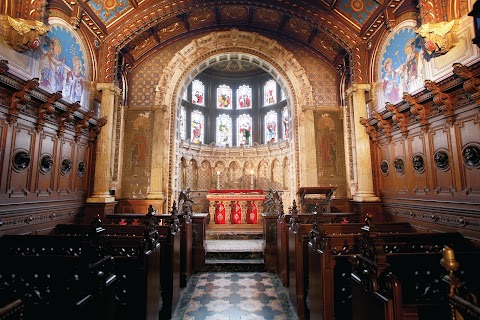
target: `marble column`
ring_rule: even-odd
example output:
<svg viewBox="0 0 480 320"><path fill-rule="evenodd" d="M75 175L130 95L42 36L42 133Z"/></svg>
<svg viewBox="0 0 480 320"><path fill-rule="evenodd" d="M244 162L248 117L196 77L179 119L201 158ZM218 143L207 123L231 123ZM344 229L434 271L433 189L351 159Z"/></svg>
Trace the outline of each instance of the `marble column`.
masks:
<svg viewBox="0 0 480 320"><path fill-rule="evenodd" d="M151 169L149 191L147 195L147 199L155 199L162 200L164 199L163 186L163 177L164 157L165 149L169 147L165 142L165 125L168 125L164 118L166 109L166 106L156 106L153 108L154 112L154 121L152 137L151 164Z"/></svg>
<svg viewBox="0 0 480 320"><path fill-rule="evenodd" d="M318 185L318 176L315 137L314 112L314 107L303 106L299 125L303 132L299 143L300 145L300 150L299 159L301 168L300 179L300 185L310 187Z"/></svg>
<svg viewBox="0 0 480 320"><path fill-rule="evenodd" d="M102 93L101 97L100 118L105 117L107 118L107 123L105 124L97 138L96 147L96 155L95 170L93 194L87 199L87 203L110 203L115 201L115 198L111 196L109 191L112 174L111 160L112 158L113 128L115 104L117 103L116 95L119 97L121 90L112 83L97 83L97 90Z"/></svg>
<svg viewBox="0 0 480 320"><path fill-rule="evenodd" d="M376 202L380 199L375 195L373 187L372 165L370 145L370 139L364 128L360 123L360 117L367 118L367 113L365 93L370 90L370 84L353 84L347 91L347 95L351 97L351 104L353 112L353 124L355 135L354 139L357 164L356 168L357 174L357 181L358 191L353 197L353 201L360 202Z"/></svg>

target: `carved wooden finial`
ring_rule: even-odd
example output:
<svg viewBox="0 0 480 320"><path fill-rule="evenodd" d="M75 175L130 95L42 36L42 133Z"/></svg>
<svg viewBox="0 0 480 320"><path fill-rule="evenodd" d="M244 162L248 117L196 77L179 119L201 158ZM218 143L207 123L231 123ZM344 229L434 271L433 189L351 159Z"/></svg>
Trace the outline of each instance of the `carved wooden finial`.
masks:
<svg viewBox="0 0 480 320"><path fill-rule="evenodd" d="M370 138L373 142L377 142L378 139L377 136L378 133L375 127L370 125L370 124L367 119L366 119L362 117L360 118L360 122L366 129L366 131Z"/></svg>
<svg viewBox="0 0 480 320"><path fill-rule="evenodd" d="M376 111L374 111L374 116L378 121L378 128L379 128L384 131L386 137L389 142L391 141L391 124L386 120Z"/></svg>
<svg viewBox="0 0 480 320"><path fill-rule="evenodd" d="M408 127L407 129L408 120L406 116L402 113L401 113L395 108L393 104L387 102L385 106L387 110L391 112L392 114L392 119L398 126L402 132L403 136L406 137L408 136Z"/></svg>
<svg viewBox="0 0 480 320"><path fill-rule="evenodd" d="M48 114L53 114L55 111L55 102L56 102L62 98L62 94L61 91L58 91L48 98L46 102L39 106L37 117L37 121L36 128L37 132L39 132L43 130L43 128L46 118Z"/></svg>
<svg viewBox="0 0 480 320"><path fill-rule="evenodd" d="M425 80L425 88L434 94L433 99L434 104L438 107L440 111L442 111L446 118L447 124L452 125L454 121L453 104L452 99L449 94L443 92L436 83L430 80Z"/></svg>
<svg viewBox="0 0 480 320"><path fill-rule="evenodd" d="M420 123L421 123L425 130L428 130L429 122L428 123L428 118L430 115L430 108L425 105L418 104L413 96L405 92L403 95L403 99L410 105L410 111Z"/></svg>
<svg viewBox="0 0 480 320"><path fill-rule="evenodd" d="M6 60L0 60L0 74L6 73L9 69L8 65L8 61Z"/></svg>
<svg viewBox="0 0 480 320"><path fill-rule="evenodd" d="M20 111L26 104L30 102L31 99L30 92L38 86L39 82L39 78L33 78L26 83L21 90L14 93L10 98L9 114L7 120L10 124L15 123L17 118Z"/></svg>

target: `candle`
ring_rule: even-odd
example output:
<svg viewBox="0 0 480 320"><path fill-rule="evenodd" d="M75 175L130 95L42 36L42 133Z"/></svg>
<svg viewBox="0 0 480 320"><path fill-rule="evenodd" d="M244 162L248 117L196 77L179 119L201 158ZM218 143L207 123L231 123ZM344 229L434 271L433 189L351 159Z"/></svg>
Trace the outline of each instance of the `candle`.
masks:
<svg viewBox="0 0 480 320"><path fill-rule="evenodd" d="M217 177L218 176L220 175L220 171L215 172L217 173Z"/></svg>
<svg viewBox="0 0 480 320"><path fill-rule="evenodd" d="M251 175L250 184L250 189L253 189L254 187L254 171L252 170L250 171Z"/></svg>

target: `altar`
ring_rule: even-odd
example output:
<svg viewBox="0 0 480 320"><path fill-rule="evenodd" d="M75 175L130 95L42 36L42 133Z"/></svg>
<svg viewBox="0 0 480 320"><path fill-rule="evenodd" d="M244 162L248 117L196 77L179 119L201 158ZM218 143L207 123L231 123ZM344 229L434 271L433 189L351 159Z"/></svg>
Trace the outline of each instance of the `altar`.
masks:
<svg viewBox="0 0 480 320"><path fill-rule="evenodd" d="M210 190L206 197L209 202L210 223L219 225L223 224L227 224L231 225L236 224L262 224L262 218L261 213L263 209L263 204L265 197L263 190L235 189L230 189L228 190Z"/></svg>

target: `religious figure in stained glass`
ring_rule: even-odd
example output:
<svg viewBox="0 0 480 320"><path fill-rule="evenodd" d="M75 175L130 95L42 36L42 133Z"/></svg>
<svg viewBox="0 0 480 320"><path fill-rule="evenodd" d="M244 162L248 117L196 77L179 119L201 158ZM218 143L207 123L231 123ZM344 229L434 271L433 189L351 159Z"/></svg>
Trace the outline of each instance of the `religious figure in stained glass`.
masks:
<svg viewBox="0 0 480 320"><path fill-rule="evenodd" d="M192 103L199 105L204 106L204 87L203 83L199 80L195 79L192 83Z"/></svg>
<svg viewBox="0 0 480 320"><path fill-rule="evenodd" d="M276 101L277 94L276 87L276 82L273 80L271 80L267 82L264 87L264 106L266 106L274 104L278 101Z"/></svg>
<svg viewBox="0 0 480 320"><path fill-rule="evenodd" d="M204 137L204 115L200 112L196 110L194 112L193 110L191 117L192 117L191 122L191 141L194 143L199 144L203 143Z"/></svg>
<svg viewBox="0 0 480 320"><path fill-rule="evenodd" d="M180 139L182 140L186 140L186 134L187 130L186 125L186 109L182 106L180 110L180 117L179 122L180 122L179 126L180 134Z"/></svg>
<svg viewBox="0 0 480 320"><path fill-rule="evenodd" d="M271 111L266 114L265 119L265 143L275 143L277 140L277 113L273 111Z"/></svg>
<svg viewBox="0 0 480 320"><path fill-rule="evenodd" d="M216 122L217 123L216 136L217 145L221 146L232 145L231 143L232 139L232 121L230 117L227 115L223 114L219 116L218 115Z"/></svg>
<svg viewBox="0 0 480 320"><path fill-rule="evenodd" d="M282 115L283 131L283 139L285 140L289 139L289 119L288 110L286 106L282 111Z"/></svg>
<svg viewBox="0 0 480 320"><path fill-rule="evenodd" d="M241 85L237 91L237 108L240 109L249 109L253 106L251 104L252 94L252 89L247 85Z"/></svg>
<svg viewBox="0 0 480 320"><path fill-rule="evenodd" d="M237 128L238 132L237 145L240 146L242 145L247 146L251 146L252 124L252 119L249 115L245 114L241 115L237 118Z"/></svg>
<svg viewBox="0 0 480 320"><path fill-rule="evenodd" d="M232 89L228 86L224 85L220 85L217 89L217 108L222 109L232 109Z"/></svg>

